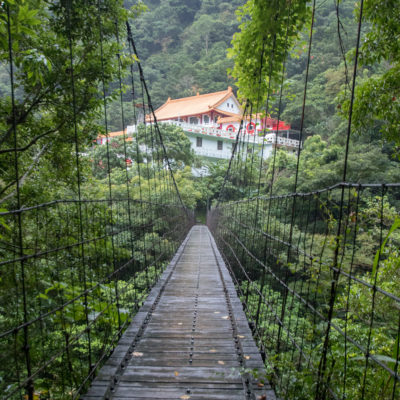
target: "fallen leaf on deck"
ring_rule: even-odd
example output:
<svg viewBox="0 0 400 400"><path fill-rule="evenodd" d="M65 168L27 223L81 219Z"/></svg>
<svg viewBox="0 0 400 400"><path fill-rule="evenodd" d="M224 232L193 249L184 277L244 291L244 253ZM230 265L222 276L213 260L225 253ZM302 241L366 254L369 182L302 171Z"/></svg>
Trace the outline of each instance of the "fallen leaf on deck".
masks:
<svg viewBox="0 0 400 400"><path fill-rule="evenodd" d="M238 335L238 337L242 339L246 337L242 335Z"/></svg>
<svg viewBox="0 0 400 400"><path fill-rule="evenodd" d="M143 355L143 353L142 352L138 352L136 351L132 353L132 356L137 357L142 357Z"/></svg>
<svg viewBox="0 0 400 400"><path fill-rule="evenodd" d="M223 361L218 361L218 364L223 365L226 363Z"/></svg>
<svg viewBox="0 0 400 400"><path fill-rule="evenodd" d="M260 395L262 396L258 396L257 399L260 400L267 400L267 399L266 395Z"/></svg>
<svg viewBox="0 0 400 400"><path fill-rule="evenodd" d="M186 395L184 395L180 397L181 398L179 399L186 400L190 399L190 396Z"/></svg>
<svg viewBox="0 0 400 400"><path fill-rule="evenodd" d="M222 319L228 320L229 318L229 316L223 316Z"/></svg>
<svg viewBox="0 0 400 400"><path fill-rule="evenodd" d="M209 352L214 353L216 352L216 349L210 349Z"/></svg>
<svg viewBox="0 0 400 400"><path fill-rule="evenodd" d="M264 384L260 382L256 385L261 388L262 387L264 387Z"/></svg>
<svg viewBox="0 0 400 400"><path fill-rule="evenodd" d="M247 360L249 360L251 357L247 355L246 355L243 357Z"/></svg>
<svg viewBox="0 0 400 400"><path fill-rule="evenodd" d="M220 312L219 311L215 311L214 314L220 314Z"/></svg>
<svg viewBox="0 0 400 400"><path fill-rule="evenodd" d="M182 325L181 321L180 323L179 321L178 325Z"/></svg>
<svg viewBox="0 0 400 400"><path fill-rule="evenodd" d="M180 374L179 373L178 371L175 371L174 374L176 377Z"/></svg>

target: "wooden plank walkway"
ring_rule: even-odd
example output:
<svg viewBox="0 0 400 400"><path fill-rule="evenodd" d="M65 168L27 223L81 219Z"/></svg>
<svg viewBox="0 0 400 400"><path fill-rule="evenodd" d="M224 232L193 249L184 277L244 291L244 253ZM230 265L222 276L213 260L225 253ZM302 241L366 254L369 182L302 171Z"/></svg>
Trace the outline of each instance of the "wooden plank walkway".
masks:
<svg viewBox="0 0 400 400"><path fill-rule="evenodd" d="M124 334L109 360L100 371L84 398L88 400L97 399L155 399L208 400L227 399L232 400L247 399L272 400L276 399L273 391L267 383L258 382L247 370L252 369L264 370L263 362L252 337L241 303L236 294L232 280L207 226L194 226L171 262Z"/></svg>

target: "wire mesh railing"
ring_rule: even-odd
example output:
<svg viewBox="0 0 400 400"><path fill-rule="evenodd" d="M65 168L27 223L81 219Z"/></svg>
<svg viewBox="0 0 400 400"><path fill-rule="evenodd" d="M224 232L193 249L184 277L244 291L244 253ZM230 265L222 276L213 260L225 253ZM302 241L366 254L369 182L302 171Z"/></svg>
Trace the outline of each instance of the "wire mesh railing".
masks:
<svg viewBox="0 0 400 400"><path fill-rule="evenodd" d="M395 399L400 397L399 379L400 291L398 275L400 258L400 220L399 216L400 184L386 185L363 185L343 183L318 192L270 197L261 197L222 204L210 213L208 223L230 269L258 344L266 358L267 373L281 399Z"/></svg>
<svg viewBox="0 0 400 400"><path fill-rule="evenodd" d="M80 391L112 352L125 328L141 305L149 291L183 239L188 227L184 222L186 217L183 208L147 202L134 202L129 216L127 199L112 201L113 213L109 201L59 201L11 212L3 212L1 216L11 230L1 238L1 322L0 347L3 360L0 367L2 393L8 398L20 397L29 384L37 395L54 398L69 397ZM18 217L23 220L23 253L20 252L18 233ZM83 232L80 232L80 221L82 217Z"/></svg>

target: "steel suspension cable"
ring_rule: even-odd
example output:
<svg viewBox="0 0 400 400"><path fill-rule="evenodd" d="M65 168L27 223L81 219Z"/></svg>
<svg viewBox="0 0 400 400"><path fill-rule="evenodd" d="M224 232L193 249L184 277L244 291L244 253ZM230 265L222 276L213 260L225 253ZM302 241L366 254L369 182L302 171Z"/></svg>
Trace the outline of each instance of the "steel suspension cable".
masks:
<svg viewBox="0 0 400 400"><path fill-rule="evenodd" d="M8 53L10 69L10 87L11 95L12 117L12 129L14 149L14 168L16 184L16 191L17 205L18 209L21 208L20 177L19 174L18 141L17 134L16 111L15 96L14 70L13 43L11 28L10 5L6 3L7 23L8 47ZM20 263L21 277L21 285L23 301L23 319L25 325L28 320L27 298L25 280L25 262L22 258L24 254L23 229L23 223L22 216L20 213L17 217L17 224L19 255L21 259ZM26 325L23 330L23 349L25 356L26 369L28 379L26 385L28 393L28 399L33 400L34 387L31 379L32 371L28 328ZM16 338L15 340L15 347L16 345Z"/></svg>
<svg viewBox="0 0 400 400"><path fill-rule="evenodd" d="M356 47L354 62L352 85L347 130L345 153L343 171L343 182L346 182L348 162L349 149L351 133L353 109L357 74L361 33L364 0L361 0L360 5L358 20ZM322 380L324 378L327 366L327 356L329 341L331 322L333 315L333 310L336 298L338 281L341 270L341 265L340 265L332 280L329 305L328 318L329 323L328 323L325 336L322 355L318 370L318 380L316 394L316 400L318 400L324 389ZM337 230L334 257L333 265L336 267L338 263L339 250L340 244L340 237L342 230L343 204L344 202L344 187L342 187L339 211ZM367 367L368 365L368 354L366 359ZM364 397L365 384L362 391Z"/></svg>
<svg viewBox="0 0 400 400"><path fill-rule="evenodd" d="M120 94L119 98L120 102L121 118L122 129L123 135L123 146L125 165L125 181L127 197L127 208L128 216L130 241L131 253L131 257L133 261L134 266L133 279L134 286L136 286L136 272L135 267L136 261L134 255L134 237L132 227L133 227L132 218L133 206L132 208L131 200L130 181L128 167L127 144L127 132L124 107L123 96L122 74L121 69L121 55L122 47L120 42L119 29L119 23L118 18L115 22L116 28L116 37L118 48L117 58L118 66L118 81ZM135 293L135 297L134 301L136 302L136 290ZM131 160L132 165L134 160ZM138 162L140 160L135 160ZM133 99L133 92L132 97Z"/></svg>
<svg viewBox="0 0 400 400"><path fill-rule="evenodd" d="M303 139L303 135L305 116L305 111L308 85L309 73L311 58L311 51L312 47L316 5L316 0L313 0L310 31L309 36L305 81L303 93L302 112L301 116L299 140L299 149L297 155L297 159L294 185L293 190L294 194L292 204L289 238L289 245L287 249L287 263L291 263L291 246L293 238L293 230L295 217L297 194L296 196L298 181L301 150L300 145ZM281 320L283 320L286 312L286 302L288 293L285 289L281 311ZM277 353L279 354L280 349L281 327L279 327L277 346ZM284 278L287 279L288 275Z"/></svg>
<svg viewBox="0 0 400 400"><path fill-rule="evenodd" d="M74 60L73 45L71 19L72 5L73 0L68 0L66 5L67 17L67 28L69 52L70 79L72 102L72 114L73 112L72 120L74 139L75 151L76 173L78 197L78 221L79 239L81 243L80 247L83 283L84 287L84 308L87 338L88 354L88 373L91 374L92 358L92 349L91 336L89 326L89 317L87 287L85 260L85 251L83 243L84 241L83 225L81 186L81 179L80 154L78 134L77 117L77 110L75 86L74 65Z"/></svg>
<svg viewBox="0 0 400 400"><path fill-rule="evenodd" d="M104 124L106 139L107 175L109 204L111 223L111 230L114 230L114 217L113 203L112 182L111 173L110 150L110 139L108 125L107 96L105 82L104 62L103 45L103 33L101 9L101 5L100 0L97 1L97 9L99 28L100 59L101 65L101 79L103 107ZM121 326L120 303L118 281L116 276L114 281L115 295L118 319L118 330L121 331ZM115 272L117 267L114 235L111 235L111 244L113 268Z"/></svg>
<svg viewBox="0 0 400 400"><path fill-rule="evenodd" d="M137 62L141 81L145 90L151 114L155 127L155 129L158 135L163 152L164 158L166 162L179 202L185 211L189 219L190 217L186 207L183 202L172 170L166 149L161 132L160 131L152 104L150 94L148 90L147 85L145 81L142 67L140 61ZM131 44L134 55L139 59L138 53L134 42L131 28L129 22L126 22L127 29L128 33L128 40Z"/></svg>

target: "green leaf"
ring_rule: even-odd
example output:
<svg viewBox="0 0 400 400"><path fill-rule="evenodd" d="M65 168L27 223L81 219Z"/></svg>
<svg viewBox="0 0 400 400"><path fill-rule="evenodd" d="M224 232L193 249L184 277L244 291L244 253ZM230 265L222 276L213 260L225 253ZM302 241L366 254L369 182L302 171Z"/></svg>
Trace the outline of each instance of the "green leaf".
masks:
<svg viewBox="0 0 400 400"><path fill-rule="evenodd" d="M399 345L400 339L400 334L398 334L396 339L392 355L392 357L396 360L398 359L400 354L399 355L400 349Z"/></svg>
<svg viewBox="0 0 400 400"><path fill-rule="evenodd" d="M379 263L380 255L382 254L388 240L391 235L396 229L400 227L400 217L396 217L396 218L387 235L382 244L380 248L375 255L371 274L371 277L374 278L377 271L377 268Z"/></svg>

